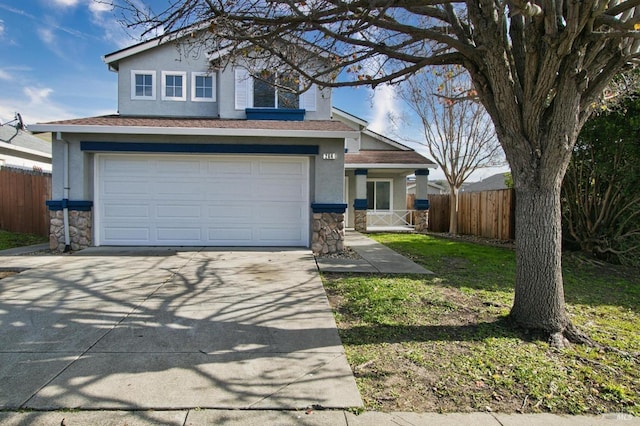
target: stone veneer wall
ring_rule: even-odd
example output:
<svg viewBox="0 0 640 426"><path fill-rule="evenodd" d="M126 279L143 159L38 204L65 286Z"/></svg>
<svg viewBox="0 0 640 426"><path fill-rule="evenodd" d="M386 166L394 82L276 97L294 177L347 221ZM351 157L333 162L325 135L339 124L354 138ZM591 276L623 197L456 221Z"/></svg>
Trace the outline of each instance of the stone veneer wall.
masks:
<svg viewBox="0 0 640 426"><path fill-rule="evenodd" d="M312 238L312 251L316 254L324 254L340 252L344 249L345 228L344 217L344 213L313 213Z"/></svg>
<svg viewBox="0 0 640 426"><path fill-rule="evenodd" d="M354 219L354 229L358 232L366 232L367 230L367 210L355 210Z"/></svg>
<svg viewBox="0 0 640 426"><path fill-rule="evenodd" d="M426 233L428 230L428 210L417 210L415 213L415 222L414 227L416 232L421 233Z"/></svg>
<svg viewBox="0 0 640 426"><path fill-rule="evenodd" d="M69 210L69 222L70 244L72 250L79 250L91 246L92 242L92 211L83 211ZM51 250L64 251L65 247L63 211L59 210L50 212L50 237L49 244Z"/></svg>

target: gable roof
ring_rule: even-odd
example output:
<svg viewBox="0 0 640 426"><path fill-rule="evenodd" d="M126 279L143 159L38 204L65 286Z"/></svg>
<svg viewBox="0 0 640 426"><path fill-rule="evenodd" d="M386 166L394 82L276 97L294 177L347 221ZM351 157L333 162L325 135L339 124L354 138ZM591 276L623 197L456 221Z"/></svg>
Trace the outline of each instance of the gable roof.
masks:
<svg viewBox="0 0 640 426"><path fill-rule="evenodd" d="M375 132L367 129L366 129L361 132L377 140L385 143L397 149L405 151L415 151L415 150L395 140Z"/></svg>
<svg viewBox="0 0 640 426"><path fill-rule="evenodd" d="M121 49L103 56L103 60L108 66L111 71L117 71L119 66L118 62L123 59L141 53L172 41L174 41L202 30L207 26L202 23L199 25L193 25L189 27L151 38Z"/></svg>
<svg viewBox="0 0 640 426"><path fill-rule="evenodd" d="M146 40L121 49L103 56L103 61L111 71L118 71L119 67L119 61L162 45L171 42L189 37L195 38L197 33L201 33L209 29L211 23L205 22L200 22L181 29ZM210 62L221 58L229 54L233 49L232 44L228 46L206 52L206 56ZM326 59L330 56L330 52L317 46L310 44L302 39L298 40L305 42L304 49L309 52L318 57L322 57ZM290 40L294 37L290 35L283 37L283 42L295 42L295 40ZM249 47L249 42L242 42L239 47Z"/></svg>
<svg viewBox="0 0 640 426"><path fill-rule="evenodd" d="M31 130L38 132L96 133L143 134L230 136L297 137L339 138L353 137L357 133L341 122L330 120L284 121L273 120L207 119L200 118L154 117L107 115L102 116L56 121L30 125Z"/></svg>
<svg viewBox="0 0 640 426"><path fill-rule="evenodd" d="M338 108L332 106L332 116L353 128L361 131L365 135L391 146L397 149L407 151L414 151L413 149L397 141L367 128L369 124L366 120L363 119Z"/></svg>
<svg viewBox="0 0 640 426"><path fill-rule="evenodd" d="M345 122L345 121L349 122L353 124L358 126L362 129L365 129L369 123L363 119L336 107L332 107L332 117L334 117L341 121Z"/></svg>
<svg viewBox="0 0 640 426"><path fill-rule="evenodd" d="M413 150L361 150L356 153L345 153L345 168L365 168L369 167L378 169L383 168L396 168L400 167L405 168L437 168L436 164L432 161L421 155Z"/></svg>
<svg viewBox="0 0 640 426"><path fill-rule="evenodd" d="M366 128L369 125L367 121L337 108L333 107L331 115L341 121L351 128L360 130L360 135L366 135L395 149L386 149L374 150L360 149L355 152L349 152L345 153L345 168L355 168L396 169L401 168L405 169L416 168L437 168L437 165L432 161L418 153L413 149L397 141Z"/></svg>

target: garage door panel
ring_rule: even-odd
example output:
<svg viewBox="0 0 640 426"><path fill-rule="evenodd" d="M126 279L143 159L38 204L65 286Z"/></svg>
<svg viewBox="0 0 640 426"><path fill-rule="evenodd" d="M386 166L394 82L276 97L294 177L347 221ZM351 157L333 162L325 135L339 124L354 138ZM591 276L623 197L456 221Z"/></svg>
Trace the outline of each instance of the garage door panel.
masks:
<svg viewBox="0 0 640 426"><path fill-rule="evenodd" d="M231 179L221 179L217 180L209 179L204 187L204 192L209 200L218 200L222 199L227 200L246 200L250 194L246 191L251 191L251 188L246 186L240 190L238 189L243 184L237 180Z"/></svg>
<svg viewBox="0 0 640 426"><path fill-rule="evenodd" d="M292 183L288 181L265 181L258 184L254 190L255 198L261 200L270 200L274 198L273 190L274 186L278 188L277 197L278 200L287 201L296 201L300 199L304 193L304 189L300 183Z"/></svg>
<svg viewBox="0 0 640 426"><path fill-rule="evenodd" d="M241 223L249 223L252 219L254 215L250 210L244 209L231 210L221 209L212 209L207 216L211 224L212 223L222 224L229 225L237 225ZM233 214L235 210L237 213Z"/></svg>
<svg viewBox="0 0 640 426"><path fill-rule="evenodd" d="M160 204L156 206L156 218L161 219L172 219L179 220L188 219L192 220L201 218L201 206L196 204L174 205L168 205Z"/></svg>
<svg viewBox="0 0 640 426"><path fill-rule="evenodd" d="M149 240L150 234L150 229L147 227L109 227L104 228L104 238L114 244L123 244L134 243L141 240Z"/></svg>
<svg viewBox="0 0 640 426"><path fill-rule="evenodd" d="M106 173L115 175L122 174L140 176L145 176L152 173L151 160L139 157L133 158L124 158L105 158L101 165L101 170Z"/></svg>
<svg viewBox="0 0 640 426"><path fill-rule="evenodd" d="M286 227L273 228L263 227L258 230L260 237L261 241L267 241L275 243L280 243L286 241L297 239L301 237L300 230Z"/></svg>
<svg viewBox="0 0 640 426"><path fill-rule="evenodd" d="M148 194L150 190L149 182L143 181L136 181L116 179L110 179L103 182L103 191L104 195L116 196L120 196L124 197L129 196L139 196Z"/></svg>
<svg viewBox="0 0 640 426"><path fill-rule="evenodd" d="M303 165L295 163L278 161L270 161L266 162L259 162L259 174L262 176L288 176L303 176L304 172Z"/></svg>
<svg viewBox="0 0 640 426"><path fill-rule="evenodd" d="M237 156L182 156L150 154L112 155L102 153L98 158L98 190L97 244L114 245L283 245L304 246L308 244L309 212L308 187L308 159L301 157Z"/></svg>
<svg viewBox="0 0 640 426"><path fill-rule="evenodd" d="M167 226L169 227L158 226L156 229L156 240L158 243L175 244L180 244L191 243L200 244L202 240L202 235L200 227L179 227Z"/></svg>
<svg viewBox="0 0 640 426"><path fill-rule="evenodd" d="M219 160L217 161L211 161L207 162L208 174L210 176L217 177L238 176L248 176L252 174L252 162L246 160L242 161L224 160Z"/></svg>
<svg viewBox="0 0 640 426"><path fill-rule="evenodd" d="M157 170L167 175L175 175L180 177L195 176L200 175L202 166L201 161L195 159L193 160L184 160L169 159L165 160L158 160L156 164Z"/></svg>
<svg viewBox="0 0 640 426"><path fill-rule="evenodd" d="M104 217L107 219L117 219L121 218L132 219L139 219L148 220L150 216L150 206L146 205L133 204L116 204L115 203L104 206Z"/></svg>
<svg viewBox="0 0 640 426"><path fill-rule="evenodd" d="M215 243L222 244L250 244L254 241L253 234L253 229L246 227L212 227L208 229L208 240L215 244Z"/></svg>
<svg viewBox="0 0 640 426"><path fill-rule="evenodd" d="M284 223L299 224L303 219L303 213L301 207L295 203L277 202L270 203L266 203L260 207L259 211L254 211L254 216L255 222L267 224L280 223L286 222Z"/></svg>
<svg viewBox="0 0 640 426"><path fill-rule="evenodd" d="M207 217L214 222L222 220L235 224L240 223L245 223L252 219L253 215L253 211L246 206L246 204L240 205L235 205L231 204L225 205L221 205L219 204L207 206Z"/></svg>
<svg viewBox="0 0 640 426"><path fill-rule="evenodd" d="M190 200L199 201L202 197L202 186L199 182L191 180L184 180L173 182L164 180L158 181L154 192L160 200L168 199L177 200Z"/></svg>

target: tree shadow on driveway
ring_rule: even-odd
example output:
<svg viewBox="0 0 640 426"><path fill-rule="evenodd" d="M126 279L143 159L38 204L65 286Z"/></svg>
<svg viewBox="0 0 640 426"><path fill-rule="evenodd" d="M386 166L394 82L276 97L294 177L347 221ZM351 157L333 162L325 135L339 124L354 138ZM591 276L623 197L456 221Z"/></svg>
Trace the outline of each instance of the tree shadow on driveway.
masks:
<svg viewBox="0 0 640 426"><path fill-rule="evenodd" d="M3 384L0 394L0 409L56 409L67 408L100 409L263 408L296 409L316 404L331 408L342 408L362 405L353 377L346 360L313 258L308 251L232 252L180 252L172 256L149 256L67 257L65 261L26 271L0 281L0 378Z"/></svg>

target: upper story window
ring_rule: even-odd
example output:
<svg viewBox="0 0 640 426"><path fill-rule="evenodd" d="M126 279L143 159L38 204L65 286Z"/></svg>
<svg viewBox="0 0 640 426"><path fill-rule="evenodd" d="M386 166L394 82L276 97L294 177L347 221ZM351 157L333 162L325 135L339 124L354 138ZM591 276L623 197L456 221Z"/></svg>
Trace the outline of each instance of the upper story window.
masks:
<svg viewBox="0 0 640 426"><path fill-rule="evenodd" d="M235 70L235 106L237 110L248 108L301 109L308 111L316 111L316 86L314 85L307 91L299 95L286 89L297 90L299 83L297 76L282 74L278 74L267 71L260 75L260 78L253 78L246 69L239 68Z"/></svg>
<svg viewBox="0 0 640 426"><path fill-rule="evenodd" d="M273 72L264 71L259 78L254 78L253 85L253 107L258 108L268 108L295 109L299 108L299 98L297 94L286 89L297 90L299 85L298 79L289 75L277 74Z"/></svg>
<svg viewBox="0 0 640 426"><path fill-rule="evenodd" d="M156 71L140 70L131 70L131 98L133 99L156 100Z"/></svg>
<svg viewBox="0 0 640 426"><path fill-rule="evenodd" d="M167 100L186 101L186 72L178 72L162 71L162 99Z"/></svg>
<svg viewBox="0 0 640 426"><path fill-rule="evenodd" d="M202 72L198 73L192 73L191 90L191 100L198 102L212 102L216 101L216 78L215 74Z"/></svg>

